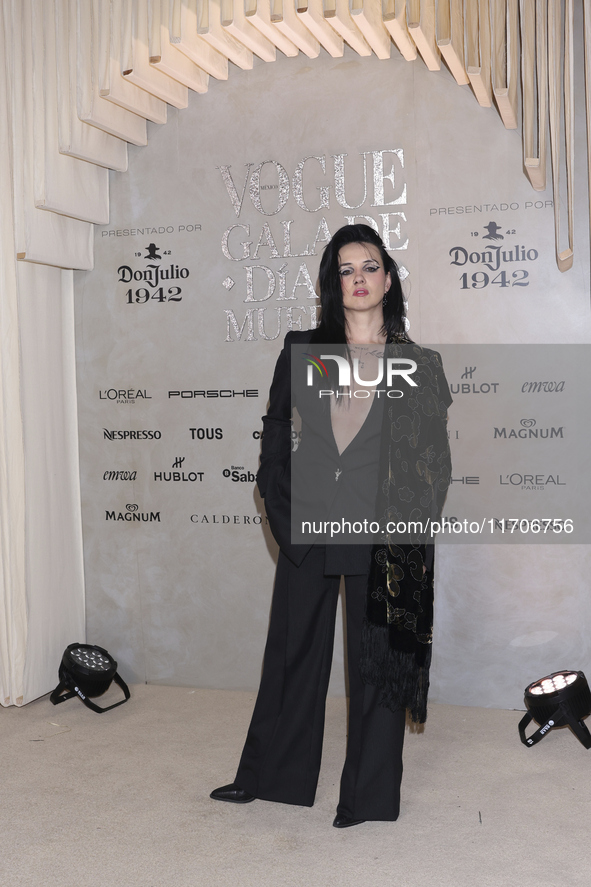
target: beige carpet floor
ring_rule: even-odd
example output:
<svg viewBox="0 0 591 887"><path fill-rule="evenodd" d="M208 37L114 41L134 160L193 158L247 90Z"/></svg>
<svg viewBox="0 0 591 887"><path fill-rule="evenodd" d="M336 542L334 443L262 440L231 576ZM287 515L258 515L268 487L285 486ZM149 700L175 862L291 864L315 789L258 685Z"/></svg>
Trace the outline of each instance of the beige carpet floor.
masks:
<svg viewBox="0 0 591 887"><path fill-rule="evenodd" d="M23 708L0 709L0 748L2 753L0 884L4 887L221 887L501 887L588 887L591 883L589 836L591 824L591 755L567 729L553 730L537 747L525 748L518 739L519 712L431 705L424 733L407 733L401 816L396 823L367 823L344 831L332 828L345 745L345 699L328 699L324 760L315 807L303 808L258 801L241 807L209 800L209 790L232 780L255 694L135 685L129 703L99 716L74 699L54 707L47 696ZM106 696L116 698L114 685Z"/></svg>

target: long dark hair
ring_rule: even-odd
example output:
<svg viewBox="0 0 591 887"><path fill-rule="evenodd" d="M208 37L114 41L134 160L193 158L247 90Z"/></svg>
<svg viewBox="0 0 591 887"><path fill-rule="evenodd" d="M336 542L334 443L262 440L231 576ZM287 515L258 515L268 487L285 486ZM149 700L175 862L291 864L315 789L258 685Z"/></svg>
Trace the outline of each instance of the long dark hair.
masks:
<svg viewBox="0 0 591 887"><path fill-rule="evenodd" d="M338 230L324 249L319 270L319 279L321 310L320 326L313 333L312 342L338 344L347 344L346 325L339 269L339 252L346 245L353 243L371 244L379 249L385 272L390 274L391 285L385 296L385 303L383 307L384 322L383 329L388 342L398 337L409 341L405 334L405 316L403 295L397 265L386 250L380 237L374 229L366 225L345 225Z"/></svg>

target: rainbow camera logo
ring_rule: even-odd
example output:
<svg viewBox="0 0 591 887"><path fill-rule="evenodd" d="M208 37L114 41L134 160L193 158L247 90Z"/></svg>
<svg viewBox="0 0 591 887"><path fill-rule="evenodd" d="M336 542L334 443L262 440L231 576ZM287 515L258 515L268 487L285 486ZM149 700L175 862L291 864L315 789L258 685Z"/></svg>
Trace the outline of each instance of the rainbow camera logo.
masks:
<svg viewBox="0 0 591 887"><path fill-rule="evenodd" d="M308 363L307 372L307 385L310 386L313 384L313 371L315 367L323 378L328 378L328 372L326 367L322 360L316 356L306 352L302 354L303 359Z"/></svg>

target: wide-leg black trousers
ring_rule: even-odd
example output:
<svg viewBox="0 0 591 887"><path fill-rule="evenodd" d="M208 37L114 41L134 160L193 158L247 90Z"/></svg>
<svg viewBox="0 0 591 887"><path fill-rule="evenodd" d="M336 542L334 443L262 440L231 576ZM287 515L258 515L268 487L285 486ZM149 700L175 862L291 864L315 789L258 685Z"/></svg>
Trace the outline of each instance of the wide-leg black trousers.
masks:
<svg viewBox="0 0 591 887"><path fill-rule="evenodd" d="M313 547L298 568L280 551L277 569L267 644L265 651L262 679L252 719L235 779L237 785L260 799L310 806L314 803L321 760L326 698L332 660L335 623L340 576L324 575L325 553L324 547ZM350 699L346 758L341 779L338 812L356 819L377 820L396 820L399 812L405 711L393 712L379 704L379 690L363 683L359 668L362 623L365 616L366 574L345 576L347 649Z"/></svg>

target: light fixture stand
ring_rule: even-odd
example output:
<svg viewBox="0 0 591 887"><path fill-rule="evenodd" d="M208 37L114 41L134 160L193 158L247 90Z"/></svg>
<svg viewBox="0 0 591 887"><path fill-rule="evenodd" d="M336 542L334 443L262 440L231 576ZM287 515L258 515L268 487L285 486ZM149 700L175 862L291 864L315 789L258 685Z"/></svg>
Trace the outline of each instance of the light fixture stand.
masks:
<svg viewBox="0 0 591 887"><path fill-rule="evenodd" d="M570 710L564 703L560 703L552 716L546 721L527 739L525 735L525 730L534 717L529 710L525 715L520 722L518 726L519 733L522 743L530 747L536 744L554 727L570 726L577 737L586 749L591 749L591 735L588 728L582 719L577 721Z"/></svg>
<svg viewBox="0 0 591 887"><path fill-rule="evenodd" d="M569 726L586 750L591 748L591 735L583 719L591 713L591 692L583 671L559 671L535 681L526 688L524 697L527 711L517 727L522 743L528 747L535 745L551 730L556 727ZM530 737L526 737L525 730L533 719L541 726Z"/></svg>
<svg viewBox="0 0 591 887"><path fill-rule="evenodd" d="M82 644L71 644L65 649L59 668L59 684L50 695L50 700L55 706L77 695L88 708L98 713L108 711L126 702L131 696L127 685L117 672L117 663L105 649L94 645ZM113 681L123 690L124 699L105 707L100 707L89 697L97 697L106 692Z"/></svg>

